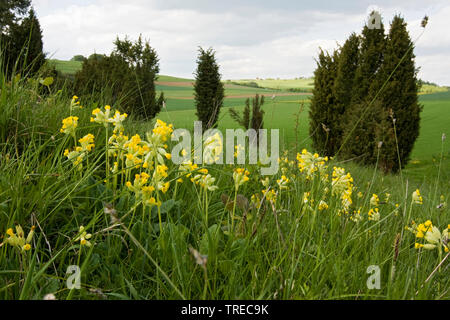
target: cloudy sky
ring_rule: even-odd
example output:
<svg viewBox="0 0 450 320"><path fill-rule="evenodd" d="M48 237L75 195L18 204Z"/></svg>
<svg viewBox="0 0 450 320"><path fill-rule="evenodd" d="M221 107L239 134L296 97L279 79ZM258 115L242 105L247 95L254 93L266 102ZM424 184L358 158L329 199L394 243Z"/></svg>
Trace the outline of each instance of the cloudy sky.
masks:
<svg viewBox="0 0 450 320"><path fill-rule="evenodd" d="M370 1L344 0L340 1L258 0L48 0L32 0L43 30L45 51L53 58L68 60L78 53L87 56L94 52L109 54L113 47L112 43L118 35L121 39L126 35L135 40L141 33L156 50L160 59L161 74L193 78L198 47L213 47L216 51L223 79L262 78L272 77L287 78L312 75L319 46L329 51L343 43L352 32L360 32L371 9L376 7L382 14L384 23L388 24L397 12L406 19L412 39L418 38L415 51L417 64L421 69L419 78L445 85L450 85L450 2L446 0L374 0ZM429 17L429 23L423 34L420 22L426 13Z"/></svg>

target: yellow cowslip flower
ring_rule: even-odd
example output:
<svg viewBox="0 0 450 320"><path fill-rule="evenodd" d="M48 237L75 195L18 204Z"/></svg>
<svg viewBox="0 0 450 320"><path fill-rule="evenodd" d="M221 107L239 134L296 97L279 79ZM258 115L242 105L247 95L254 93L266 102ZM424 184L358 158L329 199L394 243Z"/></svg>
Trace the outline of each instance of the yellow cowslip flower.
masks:
<svg viewBox="0 0 450 320"><path fill-rule="evenodd" d="M363 194L360 190L357 194L358 199L359 198L362 198L363 196Z"/></svg>
<svg viewBox="0 0 450 320"><path fill-rule="evenodd" d="M320 210L318 211L322 211L328 209L328 205L325 201L321 200L319 203L318 209Z"/></svg>
<svg viewBox="0 0 450 320"><path fill-rule="evenodd" d="M154 178L158 178L156 179L159 180L163 178L166 178L168 175L167 170L168 172L168 167L165 165L157 165L156 168Z"/></svg>
<svg viewBox="0 0 450 320"><path fill-rule="evenodd" d="M249 177L250 172L244 168L238 168L234 170L233 175L233 179L235 183L235 188L237 191L239 187L249 180L248 175Z"/></svg>
<svg viewBox="0 0 450 320"><path fill-rule="evenodd" d="M269 187L270 181L268 177L267 177L263 180L261 180L261 184L266 188L267 188Z"/></svg>
<svg viewBox="0 0 450 320"><path fill-rule="evenodd" d="M192 172L196 170L198 168L197 164L193 164L191 160L190 160L183 162L179 167L179 171L187 178L191 176ZM207 174L207 169L206 172Z"/></svg>
<svg viewBox="0 0 450 320"><path fill-rule="evenodd" d="M373 194L370 200L370 204L373 206L378 206L379 204L379 198L377 194Z"/></svg>
<svg viewBox="0 0 450 320"><path fill-rule="evenodd" d="M215 134L205 139L203 147L203 159L204 163L209 164L215 163L220 160L223 150L223 143L221 135L218 133Z"/></svg>
<svg viewBox="0 0 450 320"><path fill-rule="evenodd" d="M166 141L173 131L173 125L171 124L168 125L163 121L159 119L157 119L154 127L152 131L154 135L158 136L159 139L164 142Z"/></svg>
<svg viewBox="0 0 450 320"><path fill-rule="evenodd" d="M441 233L437 227L432 224L431 220L427 220L426 222L416 225L414 222L412 223L413 227L411 228L406 225L405 229L415 234L417 239L423 239L427 242L424 244L418 243L414 244L416 249L423 248L429 250L438 249L439 251L443 248L445 252L449 252L449 228L443 229L445 230Z"/></svg>
<svg viewBox="0 0 450 320"><path fill-rule="evenodd" d="M126 113L120 114L121 113L117 110L116 109L114 116L114 117L108 119L110 123L114 124L114 128L113 132L115 133L120 132L118 133L123 133L124 130L123 123L127 117L128 116Z"/></svg>
<svg viewBox="0 0 450 320"><path fill-rule="evenodd" d="M277 199L277 195L278 195L273 189L267 190L268 189L263 189L262 192L266 200L266 201L276 203Z"/></svg>
<svg viewBox="0 0 450 320"><path fill-rule="evenodd" d="M88 152L90 152L95 145L93 142L94 142L94 137L92 134L88 134L83 137L84 138L79 139L81 146L76 146L74 150L72 151L71 151L67 149L64 151L64 156L66 156L73 164L77 169L81 171L83 167L82 162Z"/></svg>
<svg viewBox="0 0 450 320"><path fill-rule="evenodd" d="M235 147L234 157L237 158L238 158L238 156L242 153L240 152L245 151L245 148L239 144L236 146Z"/></svg>
<svg viewBox="0 0 450 320"><path fill-rule="evenodd" d="M79 231L80 235L74 240L76 241L80 241L80 245L89 247L92 245L90 241L89 240L92 236L92 234L88 234L85 230L85 228L84 226L80 226Z"/></svg>
<svg viewBox="0 0 450 320"><path fill-rule="evenodd" d="M102 124L106 127L107 127L110 122L110 118L111 108L109 105L106 105L104 109L105 109L104 113L100 108L97 108L92 111L92 115L96 116L93 119L91 116L91 122L94 122Z"/></svg>
<svg viewBox="0 0 450 320"><path fill-rule="evenodd" d="M261 205L261 200L259 194L253 194L251 197L251 204L252 204L254 208L259 209Z"/></svg>
<svg viewBox="0 0 450 320"><path fill-rule="evenodd" d="M73 109L79 108L81 109L83 108L80 104L79 98L78 98L75 94L72 98L70 105L70 110L72 113Z"/></svg>
<svg viewBox="0 0 450 320"><path fill-rule="evenodd" d="M424 247L424 245L419 243L415 243L415 247L416 249L420 249L420 248Z"/></svg>
<svg viewBox="0 0 450 320"><path fill-rule="evenodd" d="M413 203L419 204L423 204L423 199L420 193L419 189L416 189L416 191L414 191L412 195L412 199Z"/></svg>
<svg viewBox="0 0 450 320"><path fill-rule="evenodd" d="M64 133L72 136L75 137L75 133L78 123L78 117L74 116L70 116L62 120L62 124L63 124L62 128L60 130L61 133Z"/></svg>
<svg viewBox="0 0 450 320"><path fill-rule="evenodd" d="M362 221L363 219L361 215L361 209L360 207L357 211L355 210L354 210L352 215L350 216L350 220L351 220L356 223L358 223Z"/></svg>
<svg viewBox="0 0 450 320"><path fill-rule="evenodd" d="M136 194L140 194L142 190L141 190L143 186L147 183L150 177L147 173L143 172L140 174L135 174L135 178L133 184L129 181L127 181L125 185L126 185L129 190L135 192Z"/></svg>
<svg viewBox="0 0 450 320"><path fill-rule="evenodd" d="M310 192L304 192L303 197L303 203L305 203L305 204L309 202ZM310 202L313 203L313 200Z"/></svg>
<svg viewBox="0 0 450 320"><path fill-rule="evenodd" d="M29 251L31 248L31 244L30 244L33 238L34 234L35 226L32 226L26 238L23 230L21 226L20 225L16 225L16 232L15 234L12 228L8 228L6 232L6 233L9 237L8 238L4 240L4 243L14 246L21 249L22 253L24 251Z"/></svg>
<svg viewBox="0 0 450 320"><path fill-rule="evenodd" d="M79 139L79 143L81 144L81 150L79 151L91 151L94 146L95 146L94 141L94 135L90 134L88 134L83 137L84 138Z"/></svg>
<svg viewBox="0 0 450 320"><path fill-rule="evenodd" d="M170 184L170 182L165 182L167 183L164 183L161 189L162 192L165 193L168 191Z"/></svg>
<svg viewBox="0 0 450 320"><path fill-rule="evenodd" d="M378 208L373 208L375 209L370 209L368 215L368 220L377 221L381 220L380 219L380 215L379 210Z"/></svg>
<svg viewBox="0 0 450 320"><path fill-rule="evenodd" d="M198 174L191 178L191 181L199 185L206 190L213 191L219 188L217 187L219 186L214 185L215 180L214 176L213 178L210 174Z"/></svg>
<svg viewBox="0 0 450 320"><path fill-rule="evenodd" d="M287 186L290 180L284 175L282 175L280 180L279 178L277 181L277 183L280 189L285 189L289 188Z"/></svg>

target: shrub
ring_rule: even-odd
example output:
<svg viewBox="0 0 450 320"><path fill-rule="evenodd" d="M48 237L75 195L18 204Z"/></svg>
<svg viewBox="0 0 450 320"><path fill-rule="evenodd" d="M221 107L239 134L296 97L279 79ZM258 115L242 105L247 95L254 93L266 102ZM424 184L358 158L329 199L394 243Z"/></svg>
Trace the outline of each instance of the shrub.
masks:
<svg viewBox="0 0 450 320"><path fill-rule="evenodd" d="M93 96L105 95L109 97L111 102L119 104L124 111L137 117L144 119L152 119L161 109L164 99L163 93L157 99L154 82L159 71L158 57L155 50L151 48L148 42L144 44L140 36L138 40L133 43L126 38L122 41L118 37L115 42L115 48L110 56L95 54L90 55L88 59L83 62L82 69L75 75L75 94L84 95L95 95Z"/></svg>

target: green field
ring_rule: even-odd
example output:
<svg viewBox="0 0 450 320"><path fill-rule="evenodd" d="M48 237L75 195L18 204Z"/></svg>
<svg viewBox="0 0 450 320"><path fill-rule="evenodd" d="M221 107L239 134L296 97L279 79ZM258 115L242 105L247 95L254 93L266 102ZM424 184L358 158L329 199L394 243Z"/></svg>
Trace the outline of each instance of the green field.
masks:
<svg viewBox="0 0 450 320"><path fill-rule="evenodd" d="M65 75L73 75L78 71L80 70L82 66L82 62L76 61L67 61L55 59L48 60L50 65L55 67L55 69L59 71Z"/></svg>
<svg viewBox="0 0 450 320"><path fill-rule="evenodd" d="M420 134L411 156L412 160L405 170L416 177L421 177L426 171L435 166L440 156L443 132L448 138L450 134L450 120L448 116L450 112L450 92L439 93L420 96L420 101L423 106ZM308 124L308 96L278 97L274 100L267 99L263 108L265 112L264 127L268 129L280 129L280 142L289 149L295 146L295 130L296 116L300 110L300 102L304 100L305 104L299 118L298 135L298 144L303 147L310 148L310 142ZM167 109L162 111L157 118L173 123L176 127L191 128L196 118L193 100L187 100L167 99ZM244 99L226 99L220 115L219 128L237 128L238 126L229 116L228 108L233 107L241 111L244 107ZM446 172L450 172L450 144L446 139L443 152L445 156L444 161Z"/></svg>
<svg viewBox="0 0 450 320"><path fill-rule="evenodd" d="M295 79L251 79L233 80L229 80L235 83L245 85L252 84L257 84L259 87L272 89L279 90L300 89L306 91L311 91L314 86L314 78L299 78Z"/></svg>

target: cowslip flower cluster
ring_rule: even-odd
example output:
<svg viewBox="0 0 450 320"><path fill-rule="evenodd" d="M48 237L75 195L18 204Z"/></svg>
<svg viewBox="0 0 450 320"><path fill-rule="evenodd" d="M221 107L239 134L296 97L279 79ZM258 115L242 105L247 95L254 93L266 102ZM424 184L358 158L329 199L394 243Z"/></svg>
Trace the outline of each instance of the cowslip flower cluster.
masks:
<svg viewBox="0 0 450 320"><path fill-rule="evenodd" d="M449 248L450 246L449 242L450 223L445 230L441 233L437 227L433 225L431 220L427 220L426 222L416 225L413 220L412 227L406 227L405 229L415 234L416 239L422 239L424 243L416 242L414 247L417 249L423 248L429 250L438 249L439 251L443 248L445 252L449 252Z"/></svg>
<svg viewBox="0 0 450 320"><path fill-rule="evenodd" d="M77 141L80 143L80 146L75 146L75 149L71 151L68 149L65 150L64 154L73 164L76 167L81 171L83 167L82 162L88 152L93 151L91 150L95 147L94 140L95 136L91 134L87 134L82 138Z"/></svg>
<svg viewBox="0 0 450 320"><path fill-rule="evenodd" d="M278 193L276 193L273 189L267 190L269 189L263 189L262 192L266 200L266 201L274 203L276 203L277 199Z"/></svg>
<svg viewBox="0 0 450 320"><path fill-rule="evenodd" d="M90 241L89 240L92 236L92 234L88 233L86 231L84 226L80 226L79 231L80 235L75 238L75 241L80 241L80 245L83 246L91 247L92 245Z"/></svg>
<svg viewBox="0 0 450 320"><path fill-rule="evenodd" d="M321 200L320 199L319 205L318 207L319 211L327 210L329 207L327 203L325 201Z"/></svg>
<svg viewBox="0 0 450 320"><path fill-rule="evenodd" d="M113 124L114 128L113 133L118 133L116 132L123 133L124 130L123 123L127 117L128 115L125 113L121 114L118 110L116 110L113 117L108 120Z"/></svg>
<svg viewBox="0 0 450 320"><path fill-rule="evenodd" d="M284 175L282 175L280 179L277 180L277 183L280 189L286 189L288 188L288 184L290 180L289 178L288 178Z"/></svg>
<svg viewBox="0 0 450 320"><path fill-rule="evenodd" d="M156 199L153 192L157 189L152 185L148 185L147 183L150 177L147 173L143 172L140 174L136 174L133 184L130 181L126 182L126 185L130 191L134 192L137 199L145 205L150 206L156 205L160 206L161 202ZM168 189L168 184L167 187ZM165 186L160 186L163 187Z"/></svg>
<svg viewBox="0 0 450 320"><path fill-rule="evenodd" d="M419 189L417 189L413 192L412 197L412 202L416 204L423 204L423 199L420 193Z"/></svg>
<svg viewBox="0 0 450 320"><path fill-rule="evenodd" d="M91 114L95 117L91 117L90 120L91 122L95 122L101 124L103 124L106 128L110 122L111 107L108 105L107 104L104 108L105 110L103 111L99 108L94 109Z"/></svg>
<svg viewBox="0 0 450 320"><path fill-rule="evenodd" d="M370 200L370 204L373 206L378 206L379 204L379 198L377 194L373 194Z"/></svg>
<svg viewBox="0 0 450 320"><path fill-rule="evenodd" d="M307 179L311 179L316 171L317 172L322 173L326 168L325 164L328 160L328 157L321 157L316 153L312 154L305 149L303 149L301 153L298 153L296 158L298 163L298 167L300 171L306 175Z"/></svg>
<svg viewBox="0 0 450 320"><path fill-rule="evenodd" d="M12 228L7 229L6 233L9 237L4 240L4 243L20 248L22 252L31 250L31 242L34 234L35 226L32 226L26 238L23 230L21 226L17 224L16 229L16 233L14 232Z"/></svg>
<svg viewBox="0 0 450 320"><path fill-rule="evenodd" d="M151 134L149 131L146 135L146 141L143 141L144 151L145 151L144 162L147 165L152 165L153 163L160 164L164 164L165 160L163 159L171 159L171 154L166 151L167 147L165 143L171 135L173 131L173 127L172 124L167 125L164 121L157 119Z"/></svg>
<svg viewBox="0 0 450 320"><path fill-rule="evenodd" d="M62 129L61 127L60 132L75 137L76 127L77 129L78 124L78 120L79 118L75 116L70 116L62 120L62 125L63 123Z"/></svg>
<svg viewBox="0 0 450 320"><path fill-rule="evenodd" d="M368 213L368 220L375 221L379 221L380 219L380 213L378 208L372 208L374 209L370 209Z"/></svg>
<svg viewBox="0 0 450 320"><path fill-rule="evenodd" d="M223 151L223 142L221 136L217 133L213 135L206 138L203 145L203 159L204 163L209 164L215 163L216 162L220 160L220 157Z"/></svg>
<svg viewBox="0 0 450 320"><path fill-rule="evenodd" d="M332 175L332 194L335 196L339 196L341 200L342 205L342 209L344 213L348 213L348 211L353 202L352 201L353 183L353 179L350 173L346 173L344 168L334 167Z"/></svg>
<svg viewBox="0 0 450 320"><path fill-rule="evenodd" d="M73 112L73 110L78 108L81 109L83 108L80 104L79 98L75 95L72 98L72 99L70 103L70 112Z"/></svg>
<svg viewBox="0 0 450 320"><path fill-rule="evenodd" d="M196 170L198 168L197 164L193 164L191 160L187 160L180 164L178 171L181 173L180 179L179 177L176 181L182 183L183 181L183 177L189 178L192 174L192 172Z"/></svg>
<svg viewBox="0 0 450 320"><path fill-rule="evenodd" d="M249 178L250 172L247 170L243 168L239 168L235 169L233 174L233 178L235 185L235 189L238 190L241 185L242 185L249 180Z"/></svg>
<svg viewBox="0 0 450 320"><path fill-rule="evenodd" d="M191 178L191 181L206 190L213 191L218 189L218 186L214 185L215 179L215 178L211 176L206 168L201 168L203 169L198 170L198 174Z"/></svg>

